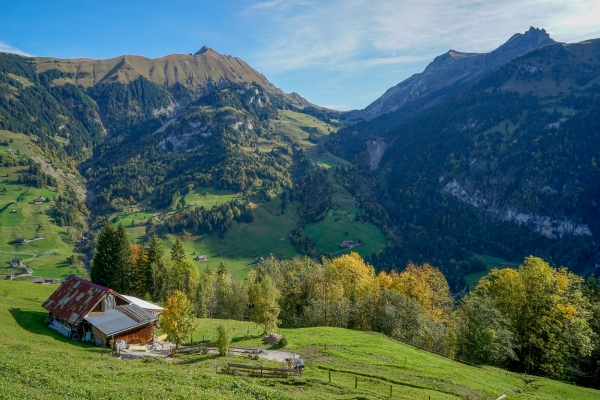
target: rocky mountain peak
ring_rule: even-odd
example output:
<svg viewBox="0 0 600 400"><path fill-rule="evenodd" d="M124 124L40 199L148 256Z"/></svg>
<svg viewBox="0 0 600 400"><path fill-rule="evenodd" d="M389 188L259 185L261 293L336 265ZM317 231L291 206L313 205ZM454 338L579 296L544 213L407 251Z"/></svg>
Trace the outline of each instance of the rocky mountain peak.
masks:
<svg viewBox="0 0 600 400"><path fill-rule="evenodd" d="M420 104L416 109L423 109L454 94L480 79L488 73L513 59L540 47L557 43L549 35L545 30L531 27L527 32L515 34L505 43L489 53L470 53L451 50L435 58L425 69L422 73L418 73L386 91L382 96L363 110L358 111L348 117L352 119L364 119L369 120L388 113L397 111L410 104L414 112L416 101Z"/></svg>
<svg viewBox="0 0 600 400"><path fill-rule="evenodd" d="M216 53L213 49L205 45L204 44L195 54L194 52L195 57L196 55L200 55L210 51L210 52L214 52Z"/></svg>

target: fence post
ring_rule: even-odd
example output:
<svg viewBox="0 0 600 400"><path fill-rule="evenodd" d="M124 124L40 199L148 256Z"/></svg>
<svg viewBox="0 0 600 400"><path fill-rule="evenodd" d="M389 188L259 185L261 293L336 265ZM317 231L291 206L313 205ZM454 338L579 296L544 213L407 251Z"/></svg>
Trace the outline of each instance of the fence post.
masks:
<svg viewBox="0 0 600 400"><path fill-rule="evenodd" d="M393 387L394 386L390 385L390 392L389 396L391 399L392 395L392 391Z"/></svg>
<svg viewBox="0 0 600 400"><path fill-rule="evenodd" d="M359 377L355 376L355 389L357 389L358 385L358 378Z"/></svg>
<svg viewBox="0 0 600 400"><path fill-rule="evenodd" d="M329 384L331 384L331 371L329 371Z"/></svg>
<svg viewBox="0 0 600 400"><path fill-rule="evenodd" d="M405 357L405 362L404 366L406 367L407 363L407 357Z"/></svg>

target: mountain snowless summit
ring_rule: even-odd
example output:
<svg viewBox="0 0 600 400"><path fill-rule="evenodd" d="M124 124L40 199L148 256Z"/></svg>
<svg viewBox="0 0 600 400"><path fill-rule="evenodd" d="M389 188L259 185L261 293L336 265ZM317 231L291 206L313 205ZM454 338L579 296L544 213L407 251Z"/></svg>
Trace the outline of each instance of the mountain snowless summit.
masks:
<svg viewBox="0 0 600 400"><path fill-rule="evenodd" d="M388 90L378 99L362 110L353 112L348 116L353 119L361 119L370 120L389 113L405 108L415 109L426 108L447 98L480 79L488 73L521 55L543 46L556 43L545 30L532 27L523 34L518 33L512 36L506 43L489 53L469 53L450 50L446 53L435 58L425 69L422 73L417 73Z"/></svg>

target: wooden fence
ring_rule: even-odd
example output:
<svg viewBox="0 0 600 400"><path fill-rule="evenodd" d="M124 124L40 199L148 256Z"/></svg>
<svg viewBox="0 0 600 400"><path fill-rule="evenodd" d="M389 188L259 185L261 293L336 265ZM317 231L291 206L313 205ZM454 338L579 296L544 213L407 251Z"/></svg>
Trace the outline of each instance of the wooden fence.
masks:
<svg viewBox="0 0 600 400"><path fill-rule="evenodd" d="M234 375L246 374L251 376L268 377L285 377L296 376L301 377L302 371L300 368L275 368L260 366L254 366L242 364L237 364L229 363L226 369L222 371L222 372Z"/></svg>

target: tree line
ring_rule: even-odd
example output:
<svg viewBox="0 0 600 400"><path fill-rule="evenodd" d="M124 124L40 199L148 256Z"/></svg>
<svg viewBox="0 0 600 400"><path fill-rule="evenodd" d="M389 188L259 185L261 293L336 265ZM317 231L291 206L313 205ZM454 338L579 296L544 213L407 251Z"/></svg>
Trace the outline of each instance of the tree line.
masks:
<svg viewBox="0 0 600 400"><path fill-rule="evenodd" d="M187 314L184 319L189 322L191 317L254 320L264 327L264 332L272 332L277 326L288 327L329 326L376 331L418 347L460 360L573 381L597 388L600 376L600 281L593 278L585 280L564 268L555 268L540 258L529 256L518 269L493 269L471 293L456 302L442 271L430 265L409 263L403 271L378 272L356 253L319 261L307 257L290 260L265 259L244 279L235 279L222 262L214 271L207 267L200 273L198 267L188 260L180 242L176 240L167 258L157 237L153 236L146 246L129 245L122 225L116 229L108 223L101 234L92 269L92 280L121 292L160 302L183 304Z"/></svg>

